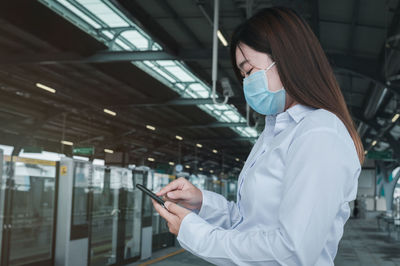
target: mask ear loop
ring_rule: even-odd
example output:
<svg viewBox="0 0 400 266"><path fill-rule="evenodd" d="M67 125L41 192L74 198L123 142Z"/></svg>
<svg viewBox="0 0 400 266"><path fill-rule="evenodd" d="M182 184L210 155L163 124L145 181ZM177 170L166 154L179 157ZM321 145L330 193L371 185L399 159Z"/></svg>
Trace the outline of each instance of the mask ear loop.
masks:
<svg viewBox="0 0 400 266"><path fill-rule="evenodd" d="M277 62L274 62L264 70L266 71L270 70L276 63Z"/></svg>

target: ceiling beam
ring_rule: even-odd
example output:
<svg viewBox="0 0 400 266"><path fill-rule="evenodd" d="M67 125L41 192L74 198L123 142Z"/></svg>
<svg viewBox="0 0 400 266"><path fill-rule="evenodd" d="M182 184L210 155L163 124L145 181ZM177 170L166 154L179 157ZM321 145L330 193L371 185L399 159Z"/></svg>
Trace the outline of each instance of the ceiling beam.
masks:
<svg viewBox="0 0 400 266"><path fill-rule="evenodd" d="M161 100L153 99L145 99L129 104L117 105L109 106L107 107L117 109L130 108L154 107L167 106L190 106L199 105L214 104L213 99L211 98L199 98L195 99L191 98L177 98L171 100L159 99ZM228 103L231 104L245 104L245 99L238 97L230 97Z"/></svg>
<svg viewBox="0 0 400 266"><path fill-rule="evenodd" d="M211 138L199 139L196 141L201 142L214 142L216 143L226 141L254 141L258 139L258 137L233 137L231 138Z"/></svg>
<svg viewBox="0 0 400 266"><path fill-rule="evenodd" d="M311 24L314 31L314 33L318 39L320 39L319 26L319 20L320 22L319 13L319 0L311 0L311 5L312 15L311 20L312 18Z"/></svg>
<svg viewBox="0 0 400 266"><path fill-rule="evenodd" d="M97 52L91 55L84 57L72 52L44 53L25 55L3 55L0 60L0 65L40 64L71 64L94 63L126 62L152 60L180 60L189 61L210 60L212 56L212 51L209 49L203 48L205 49L181 50L176 55L163 51L108 51L108 50ZM219 49L219 58L223 60L228 60L230 59L228 51L225 49Z"/></svg>
<svg viewBox="0 0 400 266"><path fill-rule="evenodd" d="M209 60L212 56L212 51L209 49L195 49L191 50L181 50L176 55L168 53L164 51L106 51L98 52L92 55L85 57L72 53L54 53L27 55L16 55L2 56L0 60L0 65L42 64L70 64L93 63L128 62L134 61L157 60L179 60L190 61ZM378 60L351 55L335 53L326 53L334 68L341 69L347 69L364 76L369 77L373 80L380 80L377 75L377 71L379 64ZM226 49L219 49L219 58L223 60L229 60L230 56Z"/></svg>
<svg viewBox="0 0 400 266"><path fill-rule="evenodd" d="M248 126L247 123L229 123L219 122L216 122L207 124L202 124L194 125L196 124L188 125L178 125L172 126L170 127L177 128L189 128L193 129L200 128L219 128L242 127L246 127Z"/></svg>
<svg viewBox="0 0 400 266"><path fill-rule="evenodd" d="M360 4L360 0L353 0L353 5L352 7L353 13L352 17L350 34L348 43L347 48L348 46L348 54L352 54L354 49L354 42L356 33L355 28L356 30L356 24L359 16Z"/></svg>

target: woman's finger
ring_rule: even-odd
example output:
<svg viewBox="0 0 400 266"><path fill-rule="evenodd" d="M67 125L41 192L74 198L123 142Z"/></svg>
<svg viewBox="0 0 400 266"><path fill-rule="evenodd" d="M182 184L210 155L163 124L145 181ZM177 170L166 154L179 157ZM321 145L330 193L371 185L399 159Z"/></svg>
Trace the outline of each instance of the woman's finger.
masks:
<svg viewBox="0 0 400 266"><path fill-rule="evenodd" d="M168 207L168 212L173 214L181 218L182 217L183 217L189 213L192 212L174 203L168 201L164 203L167 209Z"/></svg>
<svg viewBox="0 0 400 266"><path fill-rule="evenodd" d="M177 179L168 184L164 187L158 192L157 191L156 195L160 196L165 194L169 192L170 191L176 190L182 187L183 187L184 181L180 178L178 179Z"/></svg>
<svg viewBox="0 0 400 266"><path fill-rule="evenodd" d="M188 191L176 190L175 191L171 191L166 194L166 195L168 198L173 200L186 199L190 198L190 193Z"/></svg>
<svg viewBox="0 0 400 266"><path fill-rule="evenodd" d="M160 215L161 216L168 222L172 222L176 215L175 215L171 213L166 209L162 207L159 203L155 202L152 198L153 205L156 210Z"/></svg>

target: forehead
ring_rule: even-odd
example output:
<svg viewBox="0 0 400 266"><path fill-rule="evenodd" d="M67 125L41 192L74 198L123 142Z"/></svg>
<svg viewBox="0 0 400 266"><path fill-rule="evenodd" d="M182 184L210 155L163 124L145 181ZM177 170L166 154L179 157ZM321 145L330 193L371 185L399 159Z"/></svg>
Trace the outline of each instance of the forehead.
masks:
<svg viewBox="0 0 400 266"><path fill-rule="evenodd" d="M239 66L242 62L247 60L247 61L255 63L261 62L266 60L268 61L269 57L267 54L259 52L253 49L247 45L242 43L240 43L236 48L236 49L235 53L237 66Z"/></svg>
<svg viewBox="0 0 400 266"><path fill-rule="evenodd" d="M242 43L238 43L240 44L236 47L236 54L235 52L236 57L236 61L238 65L239 64L243 61L247 59L248 60L249 60L251 56L255 51L247 45Z"/></svg>

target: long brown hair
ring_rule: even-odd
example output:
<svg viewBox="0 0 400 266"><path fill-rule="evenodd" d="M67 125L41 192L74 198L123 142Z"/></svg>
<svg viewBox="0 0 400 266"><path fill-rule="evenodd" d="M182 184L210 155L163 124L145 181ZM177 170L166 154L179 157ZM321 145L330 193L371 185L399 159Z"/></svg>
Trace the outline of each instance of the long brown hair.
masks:
<svg viewBox="0 0 400 266"><path fill-rule="evenodd" d="M343 95L330 65L322 48L318 40L305 20L293 10L285 7L275 7L261 10L236 28L233 34L230 47L232 64L238 79L242 80L240 71L237 67L236 56L236 48L242 43L247 45L256 51L268 54L276 63L281 81L287 93L296 101L301 104L316 108L322 108L333 113L343 122L352 138L356 148L360 163L363 164L364 160L364 150L363 146L345 102Z"/></svg>

